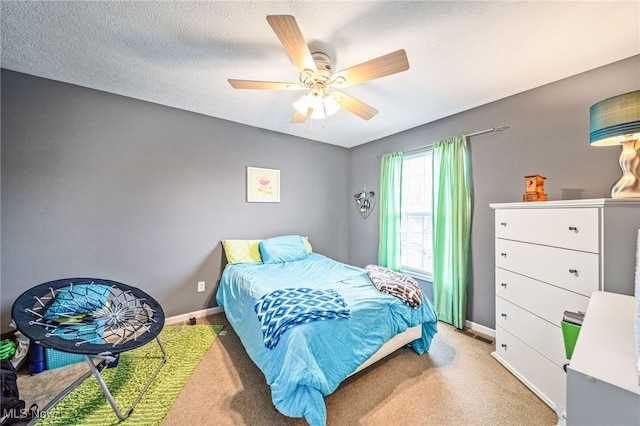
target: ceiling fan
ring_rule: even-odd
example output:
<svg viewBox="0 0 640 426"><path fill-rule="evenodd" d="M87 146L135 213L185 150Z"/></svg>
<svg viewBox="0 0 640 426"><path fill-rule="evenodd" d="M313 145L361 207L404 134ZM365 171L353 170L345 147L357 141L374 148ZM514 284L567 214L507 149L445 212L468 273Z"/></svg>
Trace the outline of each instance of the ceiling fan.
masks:
<svg viewBox="0 0 640 426"><path fill-rule="evenodd" d="M294 103L295 112L291 120L292 123L303 123L310 117L314 119L332 115L341 108L365 120L369 120L378 113L376 109L340 91L328 89L338 89L352 86L409 69L406 53L403 49L390 53L338 72L334 72L330 59L325 53L319 52L311 53L293 16L287 15L268 15L267 20L294 63L300 72L299 83L291 83L247 80L227 79L232 87L238 89L299 90L309 90L307 94Z"/></svg>

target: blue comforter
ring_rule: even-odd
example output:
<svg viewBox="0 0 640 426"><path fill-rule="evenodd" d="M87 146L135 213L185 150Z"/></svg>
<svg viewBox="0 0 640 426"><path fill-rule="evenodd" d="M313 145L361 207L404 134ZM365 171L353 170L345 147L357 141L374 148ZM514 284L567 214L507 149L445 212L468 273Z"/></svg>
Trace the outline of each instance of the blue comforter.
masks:
<svg viewBox="0 0 640 426"><path fill-rule="evenodd" d="M419 354L427 351L437 330L437 316L431 303L423 297L423 302L419 308L411 308L394 296L382 293L376 289L363 269L343 264L319 254L312 254L307 258L299 261L273 264L251 263L228 265L223 272L217 294L217 303L224 308L228 320L240 338L249 356L264 374L267 382L271 386L273 404L282 414L293 417L304 417L311 426L326 424L325 396L331 394L345 378L379 349L389 339L411 327L422 323L422 338L412 342L413 349ZM260 322L254 310L255 303L264 295L278 288L303 287L317 289L335 289L350 308L351 318L332 321L322 321L300 324L286 331L273 349L266 349L263 339Z"/></svg>

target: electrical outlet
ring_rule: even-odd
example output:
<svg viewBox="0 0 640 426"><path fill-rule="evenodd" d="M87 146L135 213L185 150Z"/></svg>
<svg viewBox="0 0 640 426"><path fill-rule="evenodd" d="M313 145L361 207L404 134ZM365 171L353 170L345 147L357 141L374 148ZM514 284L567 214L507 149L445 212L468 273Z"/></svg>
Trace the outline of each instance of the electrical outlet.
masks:
<svg viewBox="0 0 640 426"><path fill-rule="evenodd" d="M204 292L205 290L205 281L202 281L198 282L198 292Z"/></svg>

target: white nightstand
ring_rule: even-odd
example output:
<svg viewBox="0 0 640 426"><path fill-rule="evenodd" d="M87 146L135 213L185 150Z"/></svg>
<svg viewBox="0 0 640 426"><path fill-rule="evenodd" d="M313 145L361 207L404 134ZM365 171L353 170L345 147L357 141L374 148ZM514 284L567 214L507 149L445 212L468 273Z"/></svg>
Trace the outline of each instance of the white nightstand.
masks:
<svg viewBox="0 0 640 426"><path fill-rule="evenodd" d="M567 395L567 426L608 425L640 425L640 388L638 378L634 328L635 316L635 298L631 296L602 292L593 292L568 370Z"/></svg>

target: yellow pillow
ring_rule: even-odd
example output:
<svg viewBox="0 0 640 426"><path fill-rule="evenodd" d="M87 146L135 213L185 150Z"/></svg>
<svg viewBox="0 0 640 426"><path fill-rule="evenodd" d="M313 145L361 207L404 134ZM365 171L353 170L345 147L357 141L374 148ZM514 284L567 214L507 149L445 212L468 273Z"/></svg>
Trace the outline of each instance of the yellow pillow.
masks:
<svg viewBox="0 0 640 426"><path fill-rule="evenodd" d="M259 249L259 242L262 240L224 240L222 243L228 263L228 264L239 263L258 262L262 262L261 255Z"/></svg>
<svg viewBox="0 0 640 426"><path fill-rule="evenodd" d="M302 241L308 253L311 254L312 252L312 247L309 241L309 237L302 236Z"/></svg>

